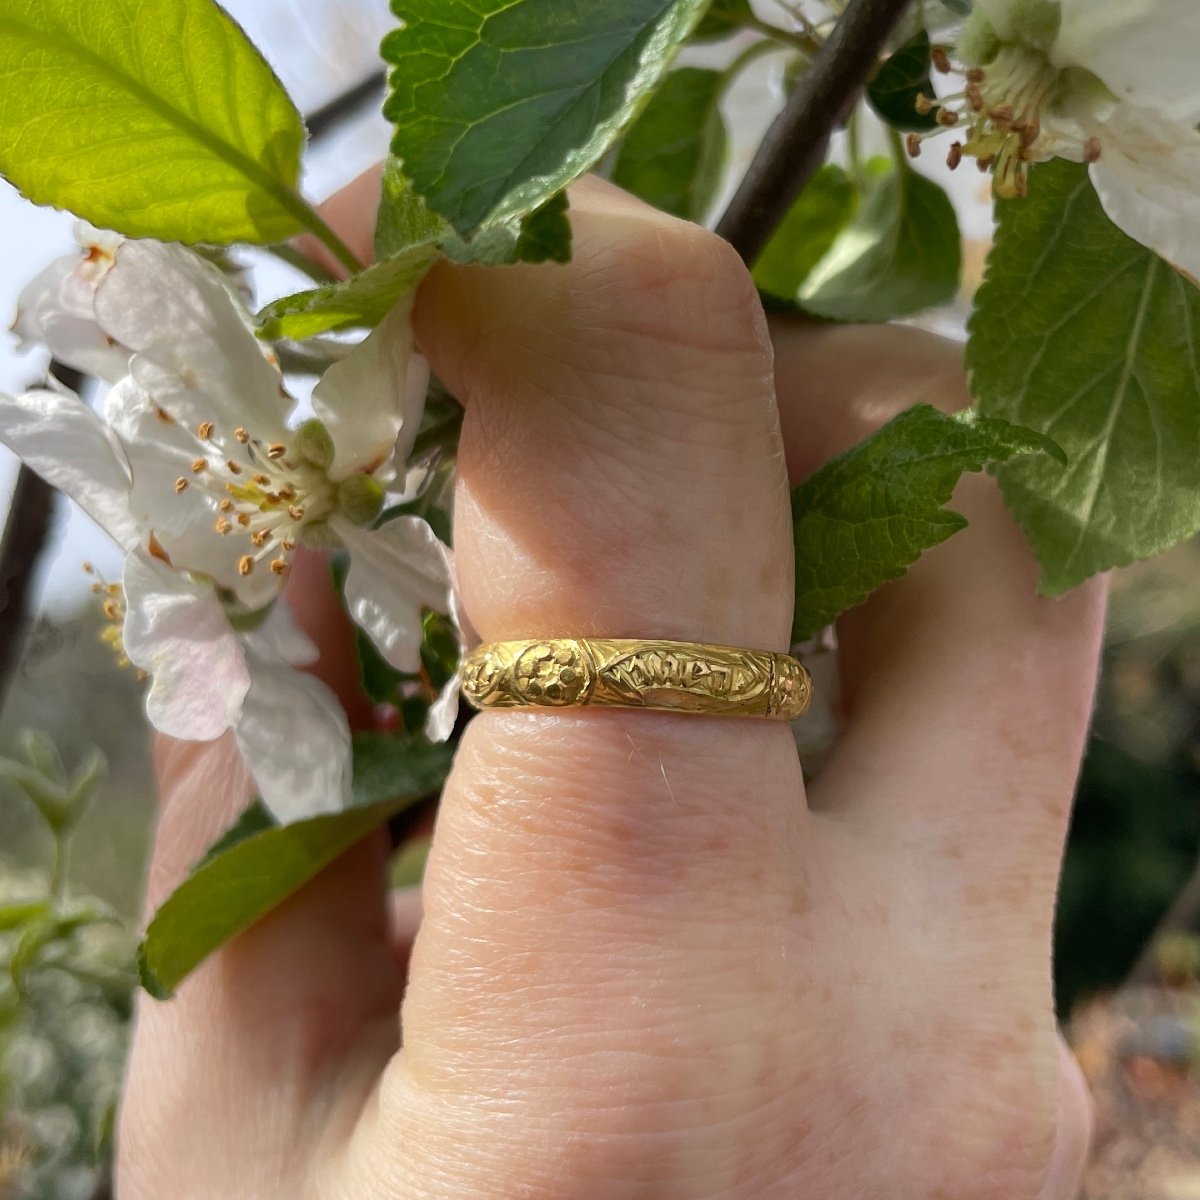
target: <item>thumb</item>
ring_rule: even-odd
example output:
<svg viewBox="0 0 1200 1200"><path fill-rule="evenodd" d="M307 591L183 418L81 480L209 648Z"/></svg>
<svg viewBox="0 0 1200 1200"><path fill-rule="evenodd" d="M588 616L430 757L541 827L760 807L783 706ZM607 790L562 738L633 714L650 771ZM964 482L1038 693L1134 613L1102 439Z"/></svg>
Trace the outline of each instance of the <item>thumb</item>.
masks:
<svg viewBox="0 0 1200 1200"><path fill-rule="evenodd" d="M803 822L801 774L786 723L612 710L484 712L471 723L444 798L426 878L425 911L403 1015L404 1049L384 1080L379 1111L389 1141L410 1156L400 1193L426 1195L432 1178L450 1195L578 1194L557 1188L645 1177L645 1136L711 1140L712 1126L745 1122L762 1055L742 1052L789 997L764 971L763 942L782 926L795 896L793 857ZM589 184L573 192L574 259L568 266L438 269L419 299L418 337L435 370L466 403L454 524L460 585L468 617L485 640L580 635L697 640L775 650L788 647L793 580L787 486L766 326L750 277L727 244L697 227L671 219L604 185ZM687 1146L685 1175L718 1169L727 1146ZM545 1150L575 1146L570 1163Z"/></svg>

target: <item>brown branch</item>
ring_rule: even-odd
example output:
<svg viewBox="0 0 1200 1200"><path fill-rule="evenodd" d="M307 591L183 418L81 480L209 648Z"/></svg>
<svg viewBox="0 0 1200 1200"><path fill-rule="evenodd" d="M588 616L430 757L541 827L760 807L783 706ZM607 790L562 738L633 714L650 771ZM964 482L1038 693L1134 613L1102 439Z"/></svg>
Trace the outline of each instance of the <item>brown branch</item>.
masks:
<svg viewBox="0 0 1200 1200"><path fill-rule="evenodd" d="M0 547L0 709L20 662L31 613L33 585L42 553L48 540L53 512L54 490L23 463L19 468ZM51 363L51 372L67 386L76 391L81 389L85 379L79 372L57 363Z"/></svg>
<svg viewBox="0 0 1200 1200"><path fill-rule="evenodd" d="M357 115L368 100L382 95L386 77L382 70L371 74L326 104L306 114L305 121L311 140L319 140L334 126L344 120Z"/></svg>
<svg viewBox="0 0 1200 1200"><path fill-rule="evenodd" d="M19 468L0 550L0 701L5 696L20 659L26 629L29 622L33 583L41 551L49 533L53 507L53 489L23 463Z"/></svg>
<svg viewBox="0 0 1200 1200"><path fill-rule="evenodd" d="M846 119L860 92L872 74L891 34L910 0L853 0L797 85L783 111L768 130L738 190L717 226L717 232L731 243L748 265L756 259L800 192L824 160L832 130Z"/></svg>

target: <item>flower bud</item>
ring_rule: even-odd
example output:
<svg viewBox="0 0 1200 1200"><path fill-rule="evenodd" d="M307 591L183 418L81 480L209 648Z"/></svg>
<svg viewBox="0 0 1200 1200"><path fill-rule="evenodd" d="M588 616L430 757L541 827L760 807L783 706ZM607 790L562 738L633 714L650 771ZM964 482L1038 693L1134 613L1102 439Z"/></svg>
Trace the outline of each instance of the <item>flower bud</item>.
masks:
<svg viewBox="0 0 1200 1200"><path fill-rule="evenodd" d="M959 58L971 67L982 67L993 61L1000 50L1001 40L994 27L981 10L977 8L972 11L959 36L956 49Z"/></svg>
<svg viewBox="0 0 1200 1200"><path fill-rule="evenodd" d="M1058 0L1012 0L1010 11L1010 19L1016 40L1047 53L1054 44L1062 24L1062 9Z"/></svg>
<svg viewBox="0 0 1200 1200"><path fill-rule="evenodd" d="M328 470L334 461L335 449L332 437L322 421L314 417L303 422L296 431L294 442L295 450L305 461L321 470Z"/></svg>
<svg viewBox="0 0 1200 1200"><path fill-rule="evenodd" d="M357 525L366 525L372 521L381 510L384 498L384 490L369 474L355 474L342 481L337 487L336 500L338 511L350 521Z"/></svg>

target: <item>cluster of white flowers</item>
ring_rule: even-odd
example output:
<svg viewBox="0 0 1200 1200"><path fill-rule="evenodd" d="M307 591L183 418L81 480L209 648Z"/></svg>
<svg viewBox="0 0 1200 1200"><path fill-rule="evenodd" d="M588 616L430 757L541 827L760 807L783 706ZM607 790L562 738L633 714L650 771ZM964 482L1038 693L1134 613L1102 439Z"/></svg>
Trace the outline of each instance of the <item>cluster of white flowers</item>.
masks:
<svg viewBox="0 0 1200 1200"><path fill-rule="evenodd" d="M429 371L413 347L409 305L401 304L360 345L328 369L312 393L313 417L298 424L277 362L255 335L234 279L183 246L124 239L81 227L82 253L54 263L25 289L14 330L22 340L44 344L59 361L110 382L102 416L62 387L0 398L0 439L34 470L71 497L110 534L126 554L123 578L105 602L127 658L152 678L146 708L155 727L177 738L208 741L232 729L265 803L282 820L343 807L349 793L349 730L334 695L314 677L296 669L313 663L317 650L293 622L281 594L294 553L301 546L342 547L350 554L344 594L351 614L389 663L403 672L419 670L424 610L449 611L449 552L424 520L406 515L372 528L388 489L402 480L424 406ZM453 696L438 704L438 734L453 722Z"/></svg>
<svg viewBox="0 0 1200 1200"><path fill-rule="evenodd" d="M1200 4L1195 0L977 0L958 38L956 53L965 70L965 89L937 101L940 125L954 131L950 163L970 155L992 171L998 195L1023 195L1030 164L1056 157L1088 163L1092 180L1109 217L1128 234L1192 276L1200 276L1200 131L1200 78L1196 65L1200 50Z"/></svg>

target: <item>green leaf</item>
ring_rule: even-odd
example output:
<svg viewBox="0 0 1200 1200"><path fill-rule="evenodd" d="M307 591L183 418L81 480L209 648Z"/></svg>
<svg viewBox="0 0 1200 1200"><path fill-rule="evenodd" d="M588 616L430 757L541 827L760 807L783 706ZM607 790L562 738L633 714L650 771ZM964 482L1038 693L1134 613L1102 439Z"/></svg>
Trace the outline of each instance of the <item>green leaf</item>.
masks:
<svg viewBox="0 0 1200 1200"><path fill-rule="evenodd" d="M886 321L951 301L957 292L961 270L961 243L956 216L951 202L942 189L904 164L894 169L885 159L871 162L865 198L858 211L805 282L798 300L809 313L834 320L863 322Z"/></svg>
<svg viewBox="0 0 1200 1200"><path fill-rule="evenodd" d="M431 212L405 176L395 157L388 160L384 170L382 194L375 235L376 255L379 259L412 251L419 246L435 247L456 261L498 265L515 262L570 261L571 231L567 215L568 201L565 192L555 193L537 209L523 215L485 224L469 242L459 237L451 226L439 216Z"/></svg>
<svg viewBox="0 0 1200 1200"><path fill-rule="evenodd" d="M853 216L857 200L856 190L843 168L831 163L823 167L813 176L778 227L753 267L753 276L760 290L780 299L795 302L805 281L821 259L827 254L840 233Z"/></svg>
<svg viewBox="0 0 1200 1200"><path fill-rule="evenodd" d="M419 246L436 244L452 234L452 229L439 215L430 212L424 200L414 191L399 162L392 156L385 163L382 179L380 203L377 215L374 242L375 259L381 261Z"/></svg>
<svg viewBox="0 0 1200 1200"><path fill-rule="evenodd" d="M599 159L631 120L697 22L707 0L625 0L618 8L603 0L392 0L392 9L405 25L386 37L381 51L392 67L385 113L396 127L392 147L417 192L467 239L486 223L496 223L534 210Z"/></svg>
<svg viewBox="0 0 1200 1200"><path fill-rule="evenodd" d="M612 172L613 182L668 213L692 221L701 222L713 205L728 159L728 135L719 104L724 86L723 72L687 66L668 75L625 136Z"/></svg>
<svg viewBox="0 0 1200 1200"><path fill-rule="evenodd" d="M131 236L185 241L273 243L301 230L307 208L296 192L305 133L298 112L260 54L226 13L210 0L6 0L0 8L0 171L34 202L68 209L96 224Z"/></svg>
<svg viewBox="0 0 1200 1200"><path fill-rule="evenodd" d="M861 603L884 582L899 576L927 549L947 539L968 523L960 514L944 507L961 475L1026 453L1062 457L1054 443L1040 434L970 410L949 416L925 404L903 412L866 440L833 459L793 491L794 536L796 557L796 604L793 633L795 642L812 636L841 613Z"/></svg>
<svg viewBox="0 0 1200 1200"><path fill-rule="evenodd" d="M251 925L350 847L399 812L439 789L449 768L451 750L418 738L402 738L379 734L359 734L354 743L353 806L281 827L257 801L203 858L154 915L138 953L142 986L157 998L166 999L209 954Z"/></svg>
<svg viewBox="0 0 1200 1200"><path fill-rule="evenodd" d="M255 318L258 336L270 340L288 339L301 340L323 333L357 327L374 328L406 293L415 287L438 255L433 246L418 246L408 251L376 263L352 278L282 297L260 309Z"/></svg>
<svg viewBox="0 0 1200 1200"><path fill-rule="evenodd" d="M867 89L869 101L878 115L894 127L904 130L927 130L937 126L934 112L920 113L917 109L918 97L933 99L936 94L930 78L931 64L931 46L928 34L923 28L919 33L896 50L882 65Z"/></svg>
<svg viewBox="0 0 1200 1200"><path fill-rule="evenodd" d="M722 39L731 36L754 22L756 18L748 0L713 0L707 11L692 35L692 40L699 42Z"/></svg>
<svg viewBox="0 0 1200 1200"><path fill-rule="evenodd" d="M1062 593L1094 573L1152 555L1200 530L1200 293L1190 281L1113 225L1102 209L1083 166L1053 161L1032 170L1028 198L997 203L999 226L972 322L967 357L972 391L984 412L1022 422L1053 437L1069 455L1066 470L1043 461L1012 464L998 474L1006 499L1029 536L1042 569L1041 588L1048 596Z"/></svg>
<svg viewBox="0 0 1200 1200"><path fill-rule="evenodd" d="M568 212L569 202L565 189L551 197L545 203L521 220L514 251L514 260L532 263L552 261L561 263L570 262L572 237Z"/></svg>

